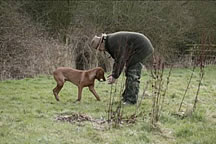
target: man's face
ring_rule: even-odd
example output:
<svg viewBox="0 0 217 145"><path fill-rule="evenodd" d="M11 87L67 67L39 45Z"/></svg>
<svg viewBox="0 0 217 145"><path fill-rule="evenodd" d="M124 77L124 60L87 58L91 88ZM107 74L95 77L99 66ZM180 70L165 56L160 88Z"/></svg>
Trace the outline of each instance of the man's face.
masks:
<svg viewBox="0 0 217 145"><path fill-rule="evenodd" d="M100 41L100 37L99 37L95 35L92 40L91 43L91 48L97 49L99 45Z"/></svg>

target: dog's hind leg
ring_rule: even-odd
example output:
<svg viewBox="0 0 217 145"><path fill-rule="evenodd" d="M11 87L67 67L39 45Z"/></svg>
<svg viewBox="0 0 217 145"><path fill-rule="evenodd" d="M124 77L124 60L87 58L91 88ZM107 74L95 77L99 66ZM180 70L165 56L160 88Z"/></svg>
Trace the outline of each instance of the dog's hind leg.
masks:
<svg viewBox="0 0 217 145"><path fill-rule="evenodd" d="M57 101L59 101L59 96L58 95L64 84L65 83L58 83L56 87L53 89L53 93Z"/></svg>
<svg viewBox="0 0 217 145"><path fill-rule="evenodd" d="M81 100L83 87L78 86L78 99L75 101L80 101Z"/></svg>
<svg viewBox="0 0 217 145"><path fill-rule="evenodd" d="M100 101L100 98L96 92L93 85L91 85L90 87L89 85L89 90L92 92L95 97L96 97L97 101Z"/></svg>

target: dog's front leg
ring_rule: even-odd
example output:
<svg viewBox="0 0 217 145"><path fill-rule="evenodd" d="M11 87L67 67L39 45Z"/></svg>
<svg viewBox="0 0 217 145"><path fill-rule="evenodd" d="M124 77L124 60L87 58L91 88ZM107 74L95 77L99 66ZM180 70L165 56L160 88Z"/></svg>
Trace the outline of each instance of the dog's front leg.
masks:
<svg viewBox="0 0 217 145"><path fill-rule="evenodd" d="M89 90L92 92L95 97L96 97L97 101L100 101L100 98L96 92L93 85L91 85L90 87L89 85Z"/></svg>

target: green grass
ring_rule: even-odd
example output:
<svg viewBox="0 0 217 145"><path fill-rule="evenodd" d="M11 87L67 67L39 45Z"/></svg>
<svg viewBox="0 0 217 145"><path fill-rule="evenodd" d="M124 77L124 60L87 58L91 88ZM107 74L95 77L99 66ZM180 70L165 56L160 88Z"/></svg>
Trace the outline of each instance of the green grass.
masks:
<svg viewBox="0 0 217 145"><path fill-rule="evenodd" d="M35 78L27 78L20 80L9 80L0 82L0 143L20 144L33 143L55 143L59 144L70 143L70 144L77 143L90 143L117 143L127 144L142 143L197 143L212 144L216 143L216 66L209 66L205 68L205 76L201 88L196 112L189 116L182 118L176 115L182 97L191 73L191 69L183 68L179 68L173 69L167 94L165 98L164 108L161 114L160 120L157 128L152 128L150 122L150 113L152 108L151 85L147 90L148 96L145 97L138 112L140 113L135 124L123 124L116 128L106 124L101 125L90 122L86 122L71 124L72 123L58 121L54 118L63 113L78 113L88 115L95 119L107 118L107 112L111 86L104 82L102 83L96 82L96 90L101 98L100 102L96 101L95 97L91 94L87 88L83 90L83 97L80 103L73 103L77 98L77 88L73 85L66 82L60 94L60 102L57 102L54 98L52 91L56 84L52 76L39 76ZM197 69L193 78L192 83L183 104L182 111L187 114L192 110L194 98L197 90L198 80L199 74ZM145 82L151 77L148 72L143 70L140 87L140 96L142 94ZM115 103L119 100L120 86L124 81L124 77L120 76L116 90L113 94ZM135 112L136 106L124 106L124 116L130 116ZM165 70L165 80L169 70ZM113 93L115 90L115 86L113 86Z"/></svg>

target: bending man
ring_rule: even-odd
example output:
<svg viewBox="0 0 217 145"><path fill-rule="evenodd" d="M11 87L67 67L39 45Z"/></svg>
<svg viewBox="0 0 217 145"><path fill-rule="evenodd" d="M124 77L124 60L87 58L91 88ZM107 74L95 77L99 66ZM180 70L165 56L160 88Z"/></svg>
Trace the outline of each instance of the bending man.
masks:
<svg viewBox="0 0 217 145"><path fill-rule="evenodd" d="M114 60L113 68L112 73L108 78L108 83L110 84L114 83L116 79L118 79L124 67L125 65L126 67L125 73L126 77L126 80L125 89L122 95L123 96L123 100L125 104L136 104L137 102L139 90L139 86L141 74L142 66L142 62L152 54L154 50L152 45L150 41L147 37L140 33L132 32L128 32L122 31L124 32L119 32L107 34L102 34L102 37L94 36L93 40L92 38L91 47L96 49L100 51L107 51L111 56Z"/></svg>

